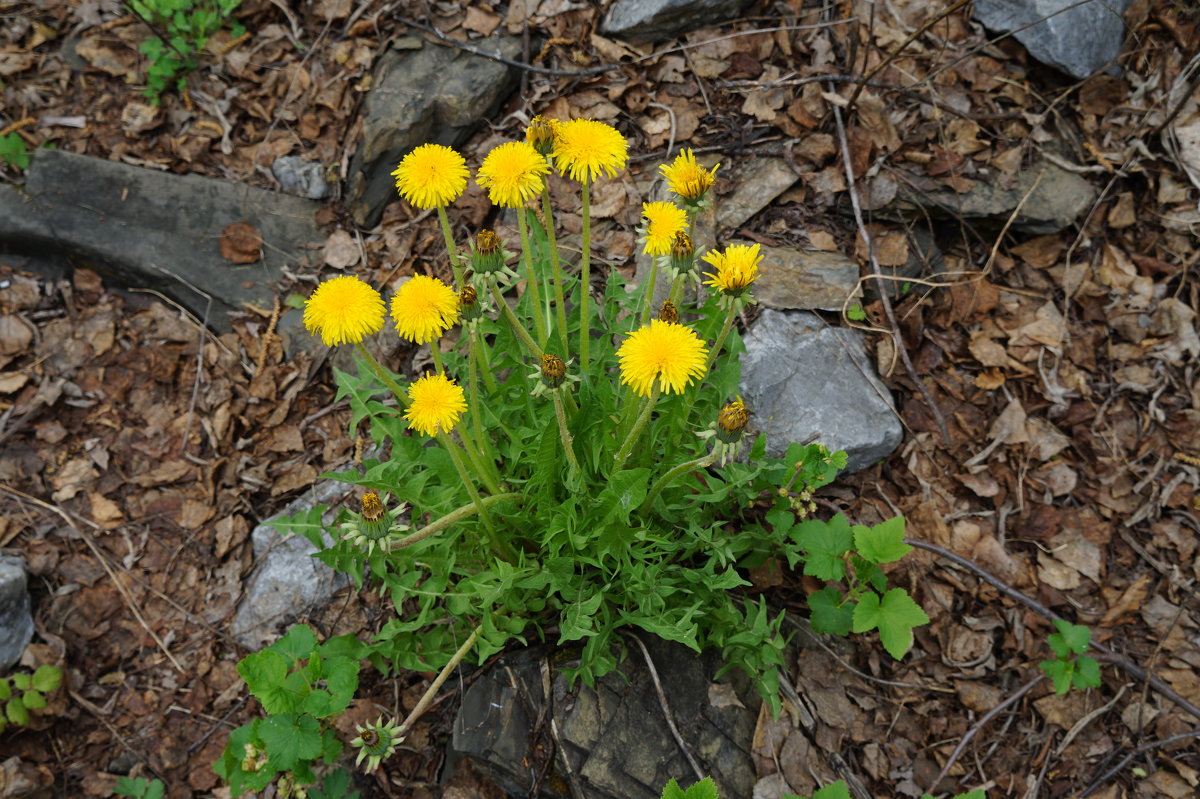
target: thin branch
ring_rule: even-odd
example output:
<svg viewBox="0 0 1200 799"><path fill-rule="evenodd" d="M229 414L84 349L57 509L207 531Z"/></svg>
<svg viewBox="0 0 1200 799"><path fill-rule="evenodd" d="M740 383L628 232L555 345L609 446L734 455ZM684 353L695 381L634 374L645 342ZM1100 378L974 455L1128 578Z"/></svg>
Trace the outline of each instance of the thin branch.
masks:
<svg viewBox="0 0 1200 799"><path fill-rule="evenodd" d="M646 647L637 635L629 634L627 637L633 640L641 651L646 663L659 699L660 705L670 731L678 746L687 760L698 780L703 780L706 776L685 743L675 724L656 669L652 659Z"/></svg>
<svg viewBox="0 0 1200 799"><path fill-rule="evenodd" d="M1145 743L1132 750L1115 766L1095 780L1079 795L1081 799L1085 799L1105 782L1121 770L1133 759L1151 750L1172 744L1189 738L1200 737L1200 728L1189 730L1169 737Z"/></svg>
<svg viewBox="0 0 1200 799"><path fill-rule="evenodd" d="M880 301L890 324L894 346L904 365L909 377L923 397L937 424L944 446L951 448L951 441L946 423L928 388L918 376L904 344L874 247L874 243L864 222L853 170L850 151L840 107L831 103L833 109L855 221L867 247L870 263L879 286ZM829 83L828 91L833 94L833 84Z"/></svg>

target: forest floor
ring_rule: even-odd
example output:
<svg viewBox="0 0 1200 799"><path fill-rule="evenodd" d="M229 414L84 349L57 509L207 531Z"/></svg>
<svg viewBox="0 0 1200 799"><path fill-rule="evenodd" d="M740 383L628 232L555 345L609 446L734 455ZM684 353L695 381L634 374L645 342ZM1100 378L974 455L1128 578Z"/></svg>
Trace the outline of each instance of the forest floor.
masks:
<svg viewBox="0 0 1200 799"><path fill-rule="evenodd" d="M631 142L630 179L647 180L682 145L722 159L717 200L737 189L734 166L765 155L787 158L799 180L729 237L848 253L872 273L848 194L859 192L883 267L903 266L922 227L941 247L944 270L910 275L894 300L895 325L912 370L899 358L886 308L864 300L864 319L826 318L863 328L906 430L902 446L886 460L821 491L821 507L869 524L903 513L910 537L942 546L999 578L999 588L968 567L923 549L907 557L889 577L909 589L931 617L907 659L893 663L873 640L861 639L824 693L822 744L845 759L874 796L919 796L953 757L937 793L985 786L993 797L1195 797L1200 791L1200 747L1186 734L1200 727L1200 551L1200 340L1196 336L1197 190L1162 131L1197 120L1186 71L1200 33L1200 15L1168 0L1134 2L1118 75L1073 82L1037 63L1011 38L991 39L959 4L935 21L928 1L757 4L752 15L651 48L599 36L601 9L560 0L488 4L396 2L244 3L236 13L248 36L217 35L182 95L167 92L157 109L145 104L146 64L137 47L150 31L113 2L0 2L0 136L149 167L274 187L269 168L276 156L297 152L338 169L353 149L374 61L396 35L426 35L403 21L417 18L464 42L503 28L530 41L524 62L566 70L616 63L616 69L574 78L523 70L519 89L461 150L473 166L498 141L519 137L531 115L592 117L616 125ZM272 309L251 310L216 337L151 294L119 290L85 269L59 281L12 271L0 259L0 545L27 558L38 632L24 665L61 664L67 683L29 729L0 735L1 795L109 796L119 773L163 780L169 797L227 796L212 769L229 731L257 712L234 668L243 654L227 627L253 565L248 531L359 450L326 364L301 354L287 361L267 341ZM1005 181L1046 153L1092 183L1097 197L1078 221L1058 233L1028 235L1000 220L928 219L903 224L885 212L899 185L969 194L983 181ZM357 229L336 200L324 216L333 244L353 236L362 256L352 270L379 286L406 274L446 272L437 219L395 201L376 229ZM370 780L376 796L451 796L438 781L453 695ZM1086 626L1112 654L1101 657L1102 687L1059 695L1039 675L1054 628L1044 609ZM814 775L794 772L778 754L788 735L763 715L755 748L762 797L813 790ZM346 734L380 707L412 707L431 675L408 673L368 681L340 728ZM310 623L324 635L374 631L386 618L377 597L346 592ZM639 205L612 194L605 263L631 266ZM755 590L802 615L814 583L789 571L755 573ZM494 212L474 186L449 212L456 232L477 231ZM500 794L466 771L454 796ZM415 373L416 350L389 352L393 369ZM21 183L21 167L0 163L0 180ZM310 291L316 270L278 292ZM998 709L960 754L957 742Z"/></svg>

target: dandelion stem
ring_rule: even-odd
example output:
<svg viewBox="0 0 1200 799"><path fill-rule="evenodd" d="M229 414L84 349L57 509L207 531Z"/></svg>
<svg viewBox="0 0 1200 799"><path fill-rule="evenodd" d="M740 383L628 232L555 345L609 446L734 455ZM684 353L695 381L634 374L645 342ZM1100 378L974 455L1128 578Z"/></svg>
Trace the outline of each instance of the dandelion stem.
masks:
<svg viewBox="0 0 1200 799"><path fill-rule="evenodd" d="M727 309L723 325L708 354L704 370L706 374L711 367L731 330L737 309L737 303L732 297L724 297L727 304Z"/></svg>
<svg viewBox="0 0 1200 799"><path fill-rule="evenodd" d="M516 317L512 310L504 299L497 286L493 284L491 290L498 307L518 337L535 358L540 358L543 351Z"/></svg>
<svg viewBox="0 0 1200 799"><path fill-rule="evenodd" d="M525 209L521 208L517 210L518 225L526 274L526 287L530 294L531 303L533 308L534 324L539 346L544 350L547 340L547 331L546 314L541 301L539 282L535 271L533 255L530 243Z"/></svg>
<svg viewBox="0 0 1200 799"><path fill-rule="evenodd" d="M646 292L641 317L641 325L648 324L654 303L654 297L658 272L658 256L651 256L651 261L652 265L649 277L645 285Z"/></svg>
<svg viewBox="0 0 1200 799"><path fill-rule="evenodd" d="M578 473L579 465L573 450L573 439L568 428L562 398L559 391L551 391L561 440L565 450L570 467Z"/></svg>
<svg viewBox="0 0 1200 799"><path fill-rule="evenodd" d="M562 349L562 356L564 360L569 360L568 329L564 291L564 279L558 250L555 226L548 185L543 184L542 201L545 232L547 236L551 262L555 296L556 313Z"/></svg>
<svg viewBox="0 0 1200 799"><path fill-rule="evenodd" d="M489 354L489 348L475 324L471 324L469 334L469 342L472 357L475 359L476 365L482 375L485 386L489 393L493 393L498 389L491 368Z"/></svg>
<svg viewBox="0 0 1200 799"><path fill-rule="evenodd" d="M579 346L581 375L588 375L590 344L590 249L591 240L590 205L590 188L589 181L586 176L581 184L582 224L582 239L580 269L580 342Z"/></svg>
<svg viewBox="0 0 1200 799"><path fill-rule="evenodd" d="M390 544L390 550L395 551L419 542L458 522L476 515L479 511L480 505L471 502L456 509L423 527L419 530ZM520 499L521 494L513 492L494 495L482 498L480 503L485 509L503 501Z"/></svg>
<svg viewBox="0 0 1200 799"><path fill-rule="evenodd" d="M677 273L674 279L669 295L669 299L674 305L679 306L681 300L682 290L685 278L685 273Z"/></svg>
<svg viewBox="0 0 1200 799"><path fill-rule="evenodd" d="M472 466L476 470L488 491L492 493L500 493L501 489L496 478L493 474L494 464L484 458L481 450L473 438L464 427L459 427L458 431L463 447ZM470 412L478 414L474 406Z"/></svg>
<svg viewBox="0 0 1200 799"><path fill-rule="evenodd" d="M437 211L441 229L443 234L451 267L454 275L455 289L460 290L463 284L463 268L457 254L454 238L444 206L438 205Z"/></svg>
<svg viewBox="0 0 1200 799"><path fill-rule="evenodd" d="M698 469L708 468L716 460L714 452L704 456L678 465L660 477L652 487L645 500L639 508L638 512L643 515L650 510L654 502L665 487L682 475Z"/></svg>
<svg viewBox="0 0 1200 799"><path fill-rule="evenodd" d="M463 484L472 500L476 504L479 515L488 534L489 542L494 553L508 562L515 562L516 558L510 547L503 546L495 530L491 517L486 508L462 459L458 446L447 433L442 432L437 435L439 441L449 454Z"/></svg>
<svg viewBox="0 0 1200 799"><path fill-rule="evenodd" d="M652 389L650 394L645 400L640 414L615 457L615 465L612 474L621 470L642 430L648 422L661 390L657 384Z"/></svg>
<svg viewBox="0 0 1200 799"><path fill-rule="evenodd" d="M413 709L397 729L397 734L402 735L420 718L432 703L437 693L450 675L479 639L482 629L482 625L475 628L467 639L459 648L435 678Z"/></svg>
<svg viewBox="0 0 1200 799"><path fill-rule="evenodd" d="M442 361L437 340L436 339L430 342L430 349L431 355L437 374L444 375L445 371Z"/></svg>
<svg viewBox="0 0 1200 799"><path fill-rule="evenodd" d="M392 391L401 407L407 408L409 404L407 394L400 387L388 372L376 360L360 341L355 341L355 346L362 357L368 363L384 385Z"/></svg>

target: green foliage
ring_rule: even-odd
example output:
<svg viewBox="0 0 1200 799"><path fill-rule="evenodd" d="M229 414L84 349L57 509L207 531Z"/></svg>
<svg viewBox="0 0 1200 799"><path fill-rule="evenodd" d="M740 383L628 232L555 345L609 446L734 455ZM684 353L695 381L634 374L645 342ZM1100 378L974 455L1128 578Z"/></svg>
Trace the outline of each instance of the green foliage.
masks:
<svg viewBox="0 0 1200 799"><path fill-rule="evenodd" d="M359 799L360 792L356 790L351 791L351 774L344 769L338 769L326 775L320 787L307 789L307 799Z"/></svg>
<svg viewBox="0 0 1200 799"><path fill-rule="evenodd" d="M0 717L0 732L10 724L21 726L29 726L30 712L44 710L47 706L45 695L56 690L61 683L62 673L60 669L51 665L41 665L34 673L18 672L4 678L0 678L0 702L4 702L3 713Z"/></svg>
<svg viewBox="0 0 1200 799"><path fill-rule="evenodd" d="M867 317L865 310L860 304L852 304L846 310L846 317L853 321L865 321Z"/></svg>
<svg viewBox="0 0 1200 799"><path fill-rule="evenodd" d="M313 784L317 778L312 766L318 762L332 763L342 754L342 744L326 720L344 710L352 700L358 683L359 661L365 656L367 648L350 635L332 638L320 645L312 628L298 624L274 644L241 660L236 669L268 715L233 731L221 759L213 767L228 783L235 796L247 790L262 790L278 776L288 772L298 785Z"/></svg>
<svg viewBox="0 0 1200 799"><path fill-rule="evenodd" d="M1066 694L1072 687L1079 688L1099 687L1101 683L1099 664L1095 659L1085 654L1089 650L1091 631L1086 625L1075 625L1060 619L1052 620L1058 632L1048 635L1047 642L1057 659L1041 661L1040 667L1052 681L1057 695Z"/></svg>
<svg viewBox="0 0 1200 799"><path fill-rule="evenodd" d="M26 169L29 165L30 159L24 141L18 133L10 132L4 136L0 136L0 161L21 169Z"/></svg>
<svg viewBox="0 0 1200 799"><path fill-rule="evenodd" d="M135 799L162 799L165 787L162 781L158 779L148 780L144 778L131 778L122 776L118 778L114 791L115 796L133 797Z"/></svg>
<svg viewBox="0 0 1200 799"><path fill-rule="evenodd" d="M142 42L139 49L149 60L145 94L155 106L158 102L161 94L173 86L181 93L186 89L186 76L198 66L197 58L211 37L221 29L241 4L241 0L129 0L126 6L150 27L154 34ZM230 26L233 37L241 36L246 30L234 19Z"/></svg>
<svg viewBox="0 0 1200 799"><path fill-rule="evenodd" d="M707 777L695 783L685 790L680 787L674 778L670 779L661 794L661 799L717 799L718 795L716 786L711 777Z"/></svg>

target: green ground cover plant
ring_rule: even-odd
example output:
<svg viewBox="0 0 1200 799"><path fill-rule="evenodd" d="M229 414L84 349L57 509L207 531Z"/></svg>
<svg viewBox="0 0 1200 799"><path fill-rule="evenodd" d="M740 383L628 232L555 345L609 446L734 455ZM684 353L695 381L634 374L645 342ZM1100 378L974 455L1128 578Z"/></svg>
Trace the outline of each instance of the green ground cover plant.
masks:
<svg viewBox="0 0 1200 799"><path fill-rule="evenodd" d="M624 654L621 629L636 628L700 651L718 649L727 667L748 673L772 711L780 711L778 671L785 666L783 615L740 593L748 569L778 558L832 584L810 600L815 627L840 634L877 630L888 654L901 658L913 644L912 628L929 620L904 589L889 586L881 566L906 554L900 517L874 527L814 519L813 492L834 479L847 457L817 444L790 444L782 457L767 457L765 438L745 436L749 413L738 393L742 345L733 320L750 303L762 256L757 244L696 253L690 237L696 213L708 203L715 174L687 151L662 169L675 200L645 204L641 243L654 264L648 279L632 289L614 270L593 299L590 268L590 190L595 180L624 168L628 145L614 128L586 119L558 122L536 118L525 141L502 144L485 157L475 176L494 204L516 215L520 253L509 252L494 231L483 230L463 249L454 241L445 208L464 191L469 174L463 157L447 147L425 144L406 156L394 173L400 194L416 208L438 211L454 285L418 273L397 289L388 306L375 288L355 276L340 276L322 283L305 304L304 323L329 346L353 346L359 366L355 374L334 370L339 394L351 406L350 435L364 425L385 455L330 477L362 487L357 509L344 508L327 528L322 506L276 522L279 530L304 535L320 549L320 560L388 598L396 611L370 643L344 636L320 644L310 629L295 626L279 643L243 660L238 669L267 715L235 731L217 768L236 794L284 778L291 787L309 784L342 752L329 720L352 700L360 658L386 674L399 669L439 672L409 717L360 726L353 744L369 771L390 755L464 657L479 663L507 646L545 640L575 649L567 675L588 685L617 667ZM580 186L583 240L577 269L564 269L545 177L552 167ZM389 321L400 337L430 347L433 371L409 383L379 362L365 345ZM660 281L667 299L654 299Z"/></svg>
<svg viewBox="0 0 1200 799"><path fill-rule="evenodd" d="M173 87L182 94L186 88L186 78L198 65L198 57L211 37L229 22L232 37L237 38L246 32L233 15L243 0L127 0L126 7L147 24L153 33L142 42L139 48L149 61L147 72L147 86L143 94L156 106L162 94Z"/></svg>

